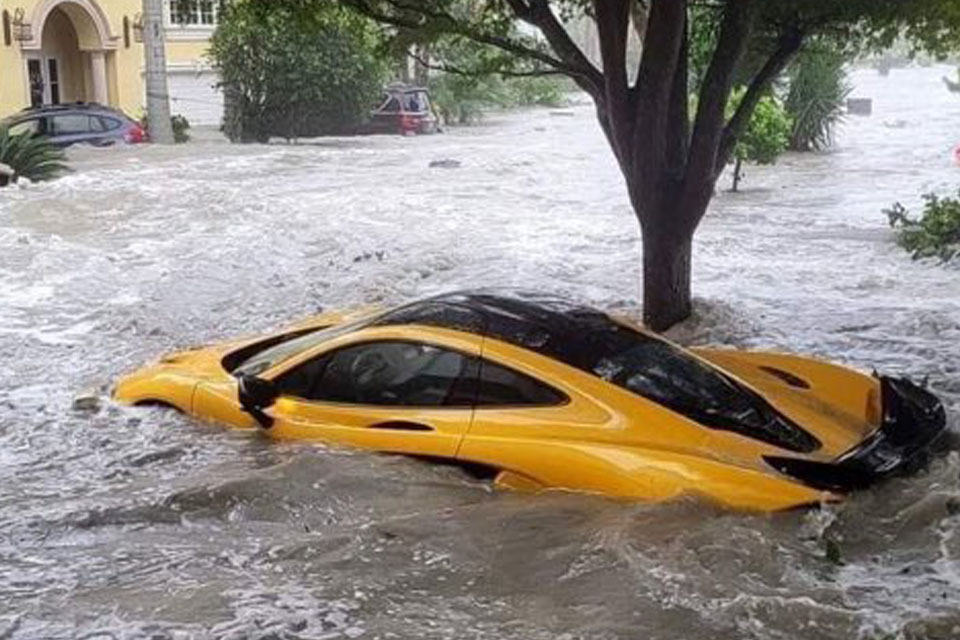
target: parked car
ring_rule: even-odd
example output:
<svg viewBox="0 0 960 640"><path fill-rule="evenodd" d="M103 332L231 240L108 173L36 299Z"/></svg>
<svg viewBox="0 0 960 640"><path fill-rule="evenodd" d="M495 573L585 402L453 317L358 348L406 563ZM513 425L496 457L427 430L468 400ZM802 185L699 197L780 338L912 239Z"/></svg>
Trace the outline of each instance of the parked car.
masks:
<svg viewBox="0 0 960 640"><path fill-rule="evenodd" d="M581 304L541 294L500 293L481 290L447 294L379 312L328 313L276 334L173 353L119 381L113 398L127 404L165 405L204 419L242 428L260 427L272 438L311 440L442 459L485 471L501 487L529 490L556 488L660 502L691 494L738 509L778 510L840 499L843 494L920 467L946 429L945 411L937 397L905 379L868 374L797 355L708 348L683 348L641 328Z"/></svg>
<svg viewBox="0 0 960 640"><path fill-rule="evenodd" d="M148 141L148 136L140 125L121 111L100 104L79 102L65 104L47 105L25 109L0 121L0 127L8 127L11 134L28 133L49 138L54 145L64 147L79 143L85 143L97 146L107 146L118 143L138 143Z"/></svg>
<svg viewBox="0 0 960 640"><path fill-rule="evenodd" d="M427 88L395 84L385 89L378 106L371 111L370 118L366 131L370 133L398 133L402 135L415 134L429 134L438 132L438 119L433 110Z"/></svg>

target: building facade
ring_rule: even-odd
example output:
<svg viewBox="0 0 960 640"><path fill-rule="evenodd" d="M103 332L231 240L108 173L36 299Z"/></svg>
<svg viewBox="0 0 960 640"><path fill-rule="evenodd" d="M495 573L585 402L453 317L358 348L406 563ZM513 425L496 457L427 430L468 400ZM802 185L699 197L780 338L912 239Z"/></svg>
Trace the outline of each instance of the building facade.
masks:
<svg viewBox="0 0 960 640"><path fill-rule="evenodd" d="M96 102L120 108L135 119L142 114L145 102L143 45L139 36L141 0L0 0L0 117L30 106L78 101ZM165 27L171 112L185 115L192 124L218 124L222 113L222 98L215 85L217 80L206 58L206 51L217 20L218 0L182 1L165 0Z"/></svg>

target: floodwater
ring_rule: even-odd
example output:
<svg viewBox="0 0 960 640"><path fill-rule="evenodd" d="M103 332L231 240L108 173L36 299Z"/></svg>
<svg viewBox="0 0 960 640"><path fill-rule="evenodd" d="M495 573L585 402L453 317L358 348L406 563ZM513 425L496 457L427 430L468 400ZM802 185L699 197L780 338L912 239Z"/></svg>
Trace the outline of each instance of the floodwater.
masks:
<svg viewBox="0 0 960 640"><path fill-rule="evenodd" d="M201 142L175 148L82 149L70 152L76 172L55 182L4 190L0 201L0 638L176 639L465 638L475 639L960 638L960 459L955 451L918 477L897 480L823 511L760 516L726 512L695 503L652 506L573 495L528 496L497 492L459 471L398 457L271 442L160 411L110 405L106 392L115 377L171 349L276 327L322 308L408 298L478 284L550 289L618 310L636 311L641 246L620 179L588 105L491 118L486 125L432 137L331 139L312 144L237 147ZM740 194L719 193L694 245L698 317L678 331L682 340L808 352L860 367L924 378L946 400L954 430L960 408L960 269L912 259L894 244L881 209L898 200L915 207L925 190L953 191L960 175L951 151L960 140L960 96L947 93L939 79L949 68L856 72L856 94L874 98L874 115L849 119L831 153L787 156L773 168L749 168ZM92 387L102 406L93 412L73 409L73 399ZM438 159L460 160L460 168L427 168Z"/></svg>

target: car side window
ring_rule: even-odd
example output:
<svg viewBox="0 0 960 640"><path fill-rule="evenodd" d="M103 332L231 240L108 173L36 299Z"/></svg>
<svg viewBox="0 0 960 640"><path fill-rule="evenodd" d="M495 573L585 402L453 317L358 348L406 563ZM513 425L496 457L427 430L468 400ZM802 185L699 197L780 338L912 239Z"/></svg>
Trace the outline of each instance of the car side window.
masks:
<svg viewBox="0 0 960 640"><path fill-rule="evenodd" d="M40 133L40 119L29 119L17 123L9 127L8 132L11 135L19 135L24 134L35 135Z"/></svg>
<svg viewBox="0 0 960 640"><path fill-rule="evenodd" d="M391 96L384 105L381 110L384 112L397 112L401 111L401 106L399 101L397 97Z"/></svg>
<svg viewBox="0 0 960 640"><path fill-rule="evenodd" d="M309 400L354 404L398 406L445 406L469 404L470 394L464 391L464 385L470 386L473 368L468 357L454 351L422 343L394 341L378 341L345 347L307 362L282 375L277 381L282 394Z"/></svg>
<svg viewBox="0 0 960 640"><path fill-rule="evenodd" d="M90 131L95 132L102 132L106 130L102 119L98 117L94 116L89 116L89 127Z"/></svg>
<svg viewBox="0 0 960 640"><path fill-rule="evenodd" d="M70 135L86 133L90 132L90 117L85 114L65 114L52 116L53 132L54 135Z"/></svg>
<svg viewBox="0 0 960 640"><path fill-rule="evenodd" d="M119 120L105 116L100 116L99 119L101 123L105 130L109 131L113 131L121 126L121 122Z"/></svg>
<svg viewBox="0 0 960 640"><path fill-rule="evenodd" d="M480 367L480 376L476 399L477 407L514 406L547 406L563 404L569 400L565 394L529 376L493 363L488 360L482 360Z"/></svg>

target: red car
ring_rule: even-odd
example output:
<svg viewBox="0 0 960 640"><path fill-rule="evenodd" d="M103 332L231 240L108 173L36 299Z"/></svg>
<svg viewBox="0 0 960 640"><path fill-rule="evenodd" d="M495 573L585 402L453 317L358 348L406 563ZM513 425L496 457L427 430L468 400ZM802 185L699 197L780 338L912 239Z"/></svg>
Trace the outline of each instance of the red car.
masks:
<svg viewBox="0 0 960 640"><path fill-rule="evenodd" d="M438 129L438 119L433 111L427 88L402 85L391 85L385 89L379 105L370 113L370 122L367 128L370 133L398 133L402 135L437 133Z"/></svg>

